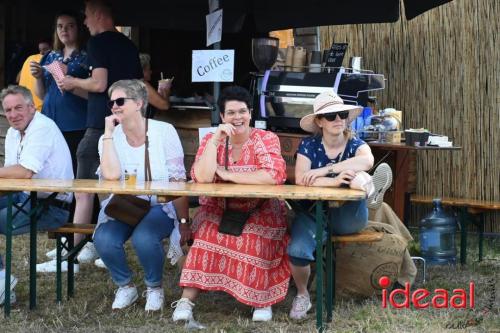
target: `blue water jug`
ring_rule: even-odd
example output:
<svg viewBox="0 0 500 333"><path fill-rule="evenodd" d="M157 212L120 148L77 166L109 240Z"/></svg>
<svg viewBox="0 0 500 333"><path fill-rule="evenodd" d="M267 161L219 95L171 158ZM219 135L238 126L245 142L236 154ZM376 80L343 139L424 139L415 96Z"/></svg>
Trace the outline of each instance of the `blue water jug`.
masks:
<svg viewBox="0 0 500 333"><path fill-rule="evenodd" d="M442 207L441 199L437 198L433 200L433 211L420 221L419 227L420 229L420 246L423 258L426 259L427 263L433 265L452 264L456 264L456 255L455 236L457 223L455 217L445 212Z"/></svg>

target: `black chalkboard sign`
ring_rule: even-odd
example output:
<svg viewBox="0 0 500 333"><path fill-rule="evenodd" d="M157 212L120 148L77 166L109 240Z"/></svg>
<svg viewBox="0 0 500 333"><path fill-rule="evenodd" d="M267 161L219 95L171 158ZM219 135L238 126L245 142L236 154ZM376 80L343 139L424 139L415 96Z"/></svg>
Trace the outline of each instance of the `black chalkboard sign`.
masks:
<svg viewBox="0 0 500 333"><path fill-rule="evenodd" d="M326 63L325 66L328 67L338 67L342 66L342 64L348 44L349 43L333 43L327 55Z"/></svg>

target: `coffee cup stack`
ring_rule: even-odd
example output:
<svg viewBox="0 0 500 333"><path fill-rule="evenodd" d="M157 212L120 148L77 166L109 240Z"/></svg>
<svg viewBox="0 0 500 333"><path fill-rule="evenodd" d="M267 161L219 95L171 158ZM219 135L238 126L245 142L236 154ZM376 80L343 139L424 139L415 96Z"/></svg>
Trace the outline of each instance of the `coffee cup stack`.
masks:
<svg viewBox="0 0 500 333"><path fill-rule="evenodd" d="M319 51L312 51L311 54L311 58L309 68L309 72L312 72L317 73L321 72L321 52Z"/></svg>

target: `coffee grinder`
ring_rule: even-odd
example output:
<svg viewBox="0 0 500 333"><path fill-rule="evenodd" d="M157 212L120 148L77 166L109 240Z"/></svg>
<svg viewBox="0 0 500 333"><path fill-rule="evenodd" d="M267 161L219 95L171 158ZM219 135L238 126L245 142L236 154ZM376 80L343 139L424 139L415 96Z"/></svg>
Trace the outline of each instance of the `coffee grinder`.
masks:
<svg viewBox="0 0 500 333"><path fill-rule="evenodd" d="M266 124L262 120L259 102L259 97L262 91L262 83L265 72L271 68L276 61L278 55L279 43L279 39L272 37L267 37L263 38L252 38L252 59L259 72L251 72L250 75L251 76L250 91L253 101L252 123L253 127L258 120L256 127L266 129Z"/></svg>

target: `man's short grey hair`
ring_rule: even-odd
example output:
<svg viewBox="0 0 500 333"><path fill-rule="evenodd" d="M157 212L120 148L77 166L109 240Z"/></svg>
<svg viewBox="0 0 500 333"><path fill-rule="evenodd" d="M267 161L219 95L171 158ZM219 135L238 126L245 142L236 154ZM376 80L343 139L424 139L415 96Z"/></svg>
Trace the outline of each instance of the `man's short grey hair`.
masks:
<svg viewBox="0 0 500 333"><path fill-rule="evenodd" d="M145 53L140 53L139 56L140 61L141 65L141 66L144 70L145 67L150 65L151 58L149 54Z"/></svg>
<svg viewBox="0 0 500 333"><path fill-rule="evenodd" d="M33 97L31 91L28 89L22 86L16 85L9 85L8 87L3 89L0 93L0 106L3 112L3 109L2 104L3 106L3 101L7 95L17 95L19 94L22 95L24 99L27 104L34 105Z"/></svg>
<svg viewBox="0 0 500 333"><path fill-rule="evenodd" d="M121 80L116 82L112 84L108 90L108 95L110 98L114 90L121 90L125 93L126 97L142 101L143 103L141 110L142 115L145 116L148 104L148 97L147 90L146 86L142 80L135 79L131 80Z"/></svg>

